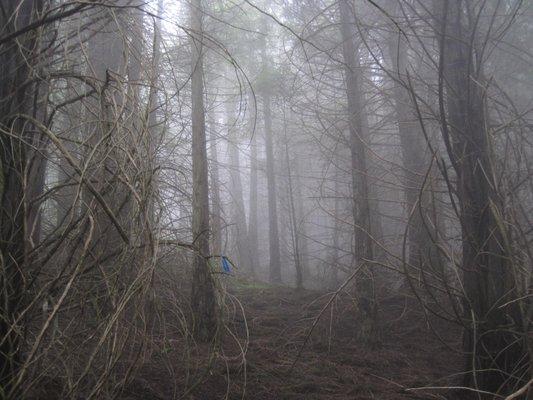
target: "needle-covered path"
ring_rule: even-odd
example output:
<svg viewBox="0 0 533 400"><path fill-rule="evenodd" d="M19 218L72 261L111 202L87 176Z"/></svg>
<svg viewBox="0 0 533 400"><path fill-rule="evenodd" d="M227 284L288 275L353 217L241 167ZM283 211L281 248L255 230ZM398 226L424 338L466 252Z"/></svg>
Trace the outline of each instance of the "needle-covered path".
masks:
<svg viewBox="0 0 533 400"><path fill-rule="evenodd" d="M380 321L382 334L378 345L373 347L357 341L354 334L357 324L349 296L342 293L323 313L311 335L308 330L330 299L331 294L313 291L297 291L288 288L251 285L240 285L230 289L227 302L230 316L222 345L212 361L208 373L205 368L210 358L205 348L187 356L187 361L168 368L183 369L184 381L171 384L165 381L164 374L155 374L154 379L159 382L137 381L136 389L129 393L130 398L159 399L181 398L202 400L215 399L344 399L368 400L419 399L459 399L459 392L440 389L423 390L419 387L439 387L457 385L460 379L451 375L461 367L461 355L453 351L459 347L460 332L456 327L443 325L442 321L431 321L438 332L443 332L442 343L432 332L432 328L422 312L406 311L402 298L392 298L382 304ZM168 352L184 358L178 349L180 341L170 339ZM183 396L185 386L189 387L187 394Z"/></svg>

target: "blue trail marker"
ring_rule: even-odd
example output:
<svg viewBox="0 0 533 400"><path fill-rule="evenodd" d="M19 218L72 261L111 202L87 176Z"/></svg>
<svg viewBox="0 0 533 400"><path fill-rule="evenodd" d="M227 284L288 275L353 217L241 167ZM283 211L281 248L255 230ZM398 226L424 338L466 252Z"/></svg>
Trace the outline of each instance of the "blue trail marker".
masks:
<svg viewBox="0 0 533 400"><path fill-rule="evenodd" d="M222 256L222 270L223 268L224 272L229 273L231 272L230 264L228 260L225 256Z"/></svg>

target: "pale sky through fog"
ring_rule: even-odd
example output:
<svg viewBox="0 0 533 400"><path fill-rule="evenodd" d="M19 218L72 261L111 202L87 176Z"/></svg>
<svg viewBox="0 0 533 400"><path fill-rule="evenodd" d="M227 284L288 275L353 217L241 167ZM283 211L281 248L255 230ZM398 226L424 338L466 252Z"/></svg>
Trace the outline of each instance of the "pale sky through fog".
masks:
<svg viewBox="0 0 533 400"><path fill-rule="evenodd" d="M163 31L170 33L176 33L179 29L177 25L183 24L186 16L184 15L183 4L180 4L180 2L175 0L163 0L165 12L163 18ZM157 11L157 0L152 0L151 8Z"/></svg>

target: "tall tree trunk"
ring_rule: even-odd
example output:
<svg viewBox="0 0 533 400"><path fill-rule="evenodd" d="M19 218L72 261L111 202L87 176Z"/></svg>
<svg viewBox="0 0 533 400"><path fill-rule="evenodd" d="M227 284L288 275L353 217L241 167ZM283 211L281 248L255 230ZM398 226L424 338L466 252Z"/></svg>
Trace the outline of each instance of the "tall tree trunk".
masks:
<svg viewBox="0 0 533 400"><path fill-rule="evenodd" d="M56 211L56 225L65 227L75 217L79 208L78 204L75 204L79 178L76 173L74 168L64 155L59 155L58 180L58 189L55 197L57 206ZM59 123L63 123L67 126L73 126L83 120L84 109L78 103L65 106L65 112ZM63 142L64 146L73 159L79 161L80 157L79 149L76 145L81 139L79 132L70 132ZM69 81L65 91L67 99L72 99L78 96L83 90L82 83L75 81ZM65 70L74 69L74 59L66 58L60 67ZM66 42L66 47L71 48L76 47L75 38L68 38Z"/></svg>
<svg viewBox="0 0 533 400"><path fill-rule="evenodd" d="M417 273L416 268L422 273L429 270L440 268L441 264L436 244L436 229L431 231L430 227L436 227L437 223L432 217L432 194L426 188L421 191L429 164L424 135L421 128L410 93L406 86L407 50L405 40L402 34L392 33L389 39L388 45L393 76L395 80L393 91L394 104L398 127L404 170L403 182L407 213L409 217L407 235L409 254L408 258L407 279L411 278Z"/></svg>
<svg viewBox="0 0 533 400"><path fill-rule="evenodd" d="M45 174L47 166L47 149L48 141L46 137L35 130L33 133L26 156L28 160L27 167L27 185L25 198L26 202L26 227L27 231L26 246L28 253L40 243L42 221L41 202L37 200L42 194L44 190L45 180ZM39 121L45 121L47 112L47 88L43 87L46 91L40 89L37 85L33 107L33 117Z"/></svg>
<svg viewBox="0 0 533 400"><path fill-rule="evenodd" d="M250 185L249 212L249 223L248 227L250 251L251 255L251 270L255 273L259 266L258 226L257 224L258 214L258 206L257 202L258 194L258 169L257 132L252 131L255 124L255 108L250 113L250 132L252 136L251 140Z"/></svg>
<svg viewBox="0 0 533 400"><path fill-rule="evenodd" d="M42 200L39 199L44 192L45 178L48 162L48 148L49 141L45 134L39 131L36 127L32 125L27 148L27 161L25 197L26 202L25 207L27 236L26 237L26 250L29 254L40 243L42 224ZM33 60L34 64L39 65L39 76L46 75L48 67L46 60L51 56L50 49L55 39L54 27L42 26L36 33L37 37L36 50L39 55L37 59ZM32 117L38 121L46 122L48 113L49 83L38 81L32 88ZM37 12L42 11L44 6L43 1L35 2ZM27 259L30 264L34 261Z"/></svg>
<svg viewBox="0 0 533 400"><path fill-rule="evenodd" d="M512 389L518 385L517 378L526 372L529 364L526 342L527 336L522 321L514 279L505 220L505 209L502 196L497 190L498 186L490 149L490 138L487 129L482 63L477 56L476 40L471 40L476 28L470 17L472 13L472 3L460 0L444 0L435 3L438 34L440 44L439 87L443 137L457 177L457 195L459 200L463 245L462 265L465 296L464 317L468 324L464 337L464 345L467 361L466 383L494 393L502 393L504 389Z"/></svg>
<svg viewBox="0 0 533 400"><path fill-rule="evenodd" d="M339 0L339 9L341 20L342 51L344 60L345 74L349 119L350 145L352 167L353 215L355 230L356 253L355 257L358 264L363 265L361 277L357 280L358 284L358 298L360 315L362 320L360 326L359 337L364 340L372 340L375 328L377 308L374 295L372 270L364 260L373 260L373 247L370 214L369 185L368 179L366 145L365 141L368 137L368 125L364 108L364 100L360 78L360 70L359 51L354 41L354 11L349 0Z"/></svg>
<svg viewBox="0 0 533 400"><path fill-rule="evenodd" d="M210 151L210 182L212 215L211 219L213 254L220 255L222 251L222 210L220 196L219 181L220 183L218 159L217 142L214 114L209 113L209 139L210 143L209 147Z"/></svg>
<svg viewBox="0 0 533 400"><path fill-rule="evenodd" d="M270 278L271 283L281 283L281 258L279 244L279 234L277 210L277 195L276 178L274 168L273 136L272 127L271 101L269 92L263 95L263 106L265 129L266 162L267 176L269 229Z"/></svg>
<svg viewBox="0 0 533 400"><path fill-rule="evenodd" d="M56 195L57 207L57 218L56 222L58 226L61 225L65 226L70 220L72 218L76 216L76 207L75 203L78 183L78 178L74 168L68 161L66 158L61 155L59 160L58 177L58 184L61 185ZM76 138L71 136L63 142L65 147L76 161L79 157L74 141L79 138ZM67 108L69 112L81 119L78 106L76 110L72 107Z"/></svg>
<svg viewBox="0 0 533 400"><path fill-rule="evenodd" d="M293 249L296 274L296 285L297 289L303 289L303 271L301 261L300 245L299 241L300 239L298 230L298 226L295 203L293 185L290 163L289 150L287 139L285 137L285 151L288 182L288 195L290 222Z"/></svg>
<svg viewBox="0 0 533 400"><path fill-rule="evenodd" d="M116 150L116 146L127 146L124 139L126 127L124 127L123 112L129 105L127 93L128 87L122 79L117 79L117 76L125 77L129 66L123 33L127 27L127 9L116 12L106 11L104 18L96 22L97 33L89 39L89 71L99 82L98 94L89 103L90 110L87 114L87 119L93 121L96 113L96 121L87 123L86 140L88 144L85 156L91 159L91 165L87 170L87 177L108 205L120 224L130 223L129 212L129 190L118 177L128 167L129 159ZM117 250L123 243L123 239L109 217L102 209L91 190L85 188L84 194L85 202L95 216L95 233L92 247L94 255L99 258ZM128 4L128 0L118 0L117 5L124 6Z"/></svg>
<svg viewBox="0 0 533 400"><path fill-rule="evenodd" d="M295 190L296 208L297 232L299 240L300 258L302 273L302 277L304 284L307 277L310 260L309 257L309 252L308 239L306 225L306 212L305 201L302 190L303 186L301 175L300 160L296 155L293 160L294 164L293 170L293 174L295 177Z"/></svg>
<svg viewBox="0 0 533 400"><path fill-rule="evenodd" d="M150 221L154 224L156 217L156 196L158 188L158 178L156 170L159 163L157 159L157 150L161 142L163 134L163 129L158 121L158 110L159 106L157 85L161 69L160 65L161 59L161 42L162 38L161 25L161 20L164 10L163 0L158 0L157 16L154 20L154 29L152 49L152 64L149 73L149 85L147 119L148 146L148 170L151 176L147 178L150 186L148 191L149 197L148 204Z"/></svg>
<svg viewBox="0 0 533 400"><path fill-rule="evenodd" d="M227 101L226 106L227 124L230 131L228 135L230 164L231 191L230 195L233 201L233 217L235 224L237 247L239 264L244 270L250 271L251 261L250 250L248 242L248 236L244 203L242 183L240 173L240 159L238 146L239 142L237 133L232 134L231 131L233 110L231 101Z"/></svg>
<svg viewBox="0 0 533 400"><path fill-rule="evenodd" d="M25 251L25 242L27 238L25 206L24 175L27 171L28 142L34 133L28 131L28 124L15 114L32 114L31 88L26 83L30 81L39 45L38 31L33 30L14 41L3 44L0 56L0 248L1 255L0 263L0 389L4 399L15 399L13 381L19 369L21 358L21 343L24 330L19 324L18 317L25 300L25 280L31 280L30 271L26 268ZM3 0L0 4L2 8L0 20L5 35L30 24L35 14L42 10L43 4L41 0L26 0L15 3Z"/></svg>
<svg viewBox="0 0 533 400"><path fill-rule="evenodd" d="M275 283L281 283L281 259L279 243L279 233L277 209L277 192L275 170L274 147L273 141L271 103L271 97L270 88L265 85L262 95L266 159L267 188L268 194L268 212L269 226L270 282ZM261 51L263 70L266 74L269 68L267 59L266 39L264 36L261 43ZM265 21L265 33L269 30Z"/></svg>
<svg viewBox="0 0 533 400"><path fill-rule="evenodd" d="M339 266L339 250L340 244L341 222L341 217L340 213L342 213L340 191L340 177L339 170L336 166L334 178L335 179L334 206L333 219L334 217L333 228L332 246L331 253L331 272L329 285L332 289L336 289L339 284L338 274Z"/></svg>
<svg viewBox="0 0 533 400"><path fill-rule="evenodd" d="M191 85L192 95L192 169L193 173L192 222L192 228L193 240L198 252L194 255L191 303L194 319L193 333L198 341L208 341L213 339L218 327L217 311L214 282L208 265L209 247L209 209L208 176L205 123L203 69L203 13L202 0L193 0L190 7L191 29L192 65Z"/></svg>

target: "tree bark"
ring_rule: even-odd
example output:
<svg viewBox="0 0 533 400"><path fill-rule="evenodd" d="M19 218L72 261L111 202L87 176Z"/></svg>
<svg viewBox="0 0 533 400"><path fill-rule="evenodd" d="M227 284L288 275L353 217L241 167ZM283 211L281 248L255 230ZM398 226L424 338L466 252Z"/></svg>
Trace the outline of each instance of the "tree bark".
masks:
<svg viewBox="0 0 533 400"><path fill-rule="evenodd" d="M129 143L126 138L128 129L124 126L123 111L133 105L128 98L128 84L117 77L126 77L129 65L123 34L127 29L127 9L114 13L106 10L102 19L94 22L98 32L88 40L89 56L88 72L99 81L97 93L88 103L86 141L88 145L85 152L85 157L91 157L90 165L87 169L87 177L109 206L119 223L124 226L131 223L130 189L118 178L127 169L130 160L115 148L119 146L127 149ZM88 188L84 188L84 202L95 216L95 235L91 246L93 254L100 257L113 252L123 245L123 239L109 217L103 210L93 194ZM130 0L119 0L116 5L126 6Z"/></svg>
<svg viewBox="0 0 533 400"><path fill-rule="evenodd" d="M248 231L246 221L246 214L245 210L242 183L240 173L240 159L238 146L239 142L237 133L232 134L231 129L233 112L231 103L227 101L226 106L227 124L230 131L228 134L229 143L230 169L231 187L231 191L230 195L233 201L233 217L235 224L238 258L239 265L245 270L252 272L250 269L251 265L251 258L248 240Z"/></svg>
<svg viewBox="0 0 533 400"><path fill-rule="evenodd" d="M342 209L341 204L340 181L340 170L335 166L335 173L334 177L335 181L334 203L333 222L333 229L331 255L331 272L329 286L332 289L337 289L339 282L338 276L339 266L339 251L340 245L341 223L341 215Z"/></svg>
<svg viewBox="0 0 533 400"><path fill-rule="evenodd" d="M279 234L277 210L277 195L276 178L274 168L273 136L272 129L271 102L269 93L264 93L263 98L265 133L267 180L268 197L269 233L270 274L270 282L275 283L281 283L281 258L279 244Z"/></svg>
<svg viewBox="0 0 533 400"><path fill-rule="evenodd" d="M511 250L508 245L503 198L497 190L495 167L491 158L490 139L487 129L487 114L484 102L483 65L476 56L476 40L471 40L475 27L469 15L474 10L466 10L473 5L460 0L443 0L435 3L437 32L440 46L439 75L439 89L443 137L457 177L457 195L459 200L463 247L462 262L465 295L464 318L468 325L464 337L464 346L467 362L465 383L493 393L502 393L504 389L512 390L520 385L517 377L528 369L529 363L526 341L527 337L522 320L513 276L513 266L510 261Z"/></svg>
<svg viewBox="0 0 533 400"><path fill-rule="evenodd" d="M307 231L306 226L306 203L302 193L303 185L301 176L300 160L296 155L293 160L294 164L293 170L293 174L295 177L295 183L296 217L296 224L300 253L300 261L302 273L302 279L304 285L307 278L310 261Z"/></svg>
<svg viewBox="0 0 533 400"><path fill-rule="evenodd" d="M290 223L295 265L296 277L296 285L297 289L303 289L303 269L302 269L299 237L298 226L295 203L293 185L290 162L288 144L286 139L285 141L285 152L287 168L288 182L288 190L289 212L291 223Z"/></svg>
<svg viewBox="0 0 533 400"><path fill-rule="evenodd" d="M161 142L164 133L164 129L158 119L158 110L159 106L157 86L161 69L160 65L161 61L161 43L162 39L161 24L161 20L164 9L163 0L158 0L157 16L154 20L154 29L152 49L152 64L149 73L149 85L150 85L148 97L147 123L148 143L148 170L151 176L148 177L149 185L148 193L149 197L148 202L148 213L150 222L154 223L156 219L156 197L159 185L157 169L158 161L157 150Z"/></svg>
<svg viewBox="0 0 533 400"><path fill-rule="evenodd" d="M270 283L281 283L281 259L279 243L279 234L277 208L277 189L276 184L274 150L272 126L271 101L271 97L270 88L264 86L262 95L263 105L264 128L265 140L268 201L269 231L270 279ZM263 67L263 72L267 73L269 65L267 61L266 40L264 37L261 46L261 51ZM265 23L265 33L267 28Z"/></svg>
<svg viewBox="0 0 533 400"><path fill-rule="evenodd" d="M204 98L203 65L203 26L202 22L203 14L202 0L193 0L190 5L191 31L192 63L191 88L192 92L192 168L193 172L192 221L192 229L193 239L197 252L194 256L191 302L194 320L193 333L196 339L200 341L208 341L213 339L217 331L218 323L214 283L208 263L209 249L209 212L208 171L206 141Z"/></svg>
<svg viewBox="0 0 533 400"><path fill-rule="evenodd" d="M257 223L258 215L258 206L257 202L258 190L258 167L257 132L253 132L255 113L251 111L250 120L250 132L252 136L251 141L250 183L249 214L248 228L250 252L251 254L251 269L255 275L259 265L258 227Z"/></svg>
<svg viewBox="0 0 533 400"><path fill-rule="evenodd" d="M39 48L38 31L33 30L15 40L3 44L0 56L0 214L0 250L1 254L0 295L0 390L6 399L17 398L13 385L13 381L20 368L22 335L24 331L17 323L19 313L25 302L25 281L32 279L29 271L26 267L25 242L28 237L25 201L24 176L27 172L29 148L26 143L31 142L29 127L17 114L32 114L31 86L24 84L30 80L37 60L36 55ZM5 34L30 24L35 14L42 10L43 4L41 0L26 0L16 3L3 0L0 4L3 11L0 15L0 21Z"/></svg>
<svg viewBox="0 0 533 400"><path fill-rule="evenodd" d="M209 118L209 122L210 160L210 179L211 201L212 213L211 222L213 254L220 255L222 251L222 210L220 197L218 160L217 141L214 116L210 113Z"/></svg>
<svg viewBox="0 0 533 400"><path fill-rule="evenodd" d="M403 181L407 214L409 218L407 231L408 255L407 280L417 273L418 268L421 274L432 269L436 270L441 268L441 262L436 244L436 229L428 230L437 226L437 222L432 217L432 193L426 189L421 191L429 164L427 146L425 146L425 139L415 109L411 95L406 87L407 83L407 50L405 39L402 34L392 33L388 41L388 46L391 63L392 75L394 79L393 98L398 127L404 172Z"/></svg>
<svg viewBox="0 0 533 400"><path fill-rule="evenodd" d="M373 249L370 208L366 145L365 141L368 137L368 123L366 119L360 74L359 50L354 41L354 12L349 0L339 0L339 9L341 20L340 26L342 42L349 120L350 146L352 169L352 180L353 202L352 210L355 229L355 259L357 263L363 265L362 273L357 282L359 310L361 318L359 337L365 341L373 339L374 334L377 309L374 296L372 271L366 260L373 260Z"/></svg>

